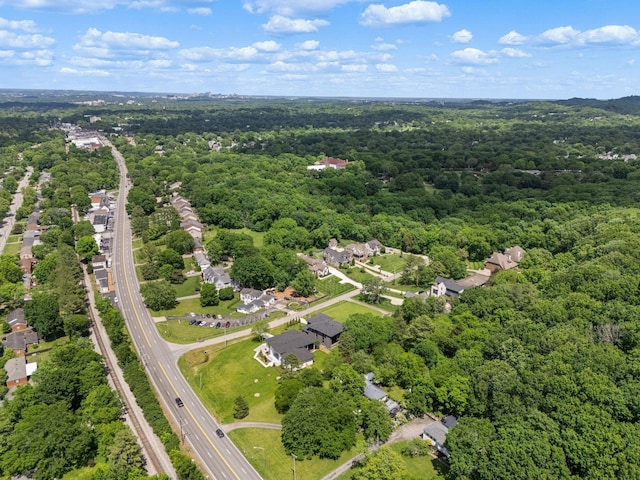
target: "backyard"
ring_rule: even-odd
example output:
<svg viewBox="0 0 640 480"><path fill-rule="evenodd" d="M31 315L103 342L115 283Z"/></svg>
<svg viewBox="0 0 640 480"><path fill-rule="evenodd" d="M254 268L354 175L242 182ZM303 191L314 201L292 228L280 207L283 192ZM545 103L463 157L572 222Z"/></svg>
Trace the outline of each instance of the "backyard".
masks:
<svg viewBox="0 0 640 480"><path fill-rule="evenodd" d="M331 317L338 322L343 323L347 320L348 317L354 314L371 314L381 316L380 312L361 304L348 301L343 301L331 306L326 309L321 310L321 312Z"/></svg>

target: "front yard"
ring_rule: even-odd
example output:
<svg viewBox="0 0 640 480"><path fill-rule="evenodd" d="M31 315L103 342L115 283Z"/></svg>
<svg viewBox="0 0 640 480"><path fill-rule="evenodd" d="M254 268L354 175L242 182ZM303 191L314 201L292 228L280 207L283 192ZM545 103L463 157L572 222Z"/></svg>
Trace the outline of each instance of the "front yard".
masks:
<svg viewBox="0 0 640 480"><path fill-rule="evenodd" d="M326 309L321 310L321 312L331 317L338 322L343 323L348 319L348 317L354 314L371 314L381 316L381 313L369 307L356 303L347 301L343 301L331 306Z"/></svg>

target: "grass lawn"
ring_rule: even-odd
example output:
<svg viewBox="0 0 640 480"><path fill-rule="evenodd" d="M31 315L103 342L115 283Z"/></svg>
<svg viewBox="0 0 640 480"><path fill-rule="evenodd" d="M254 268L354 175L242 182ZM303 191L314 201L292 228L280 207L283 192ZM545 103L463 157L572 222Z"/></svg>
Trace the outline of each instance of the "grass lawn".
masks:
<svg viewBox="0 0 640 480"><path fill-rule="evenodd" d="M10 236L7 238L7 243L21 243L22 239L22 235L16 234L12 235L8 235Z"/></svg>
<svg viewBox="0 0 640 480"><path fill-rule="evenodd" d="M382 255L371 257L369 259L368 265L375 266L379 266L384 271L394 273L400 272L405 266L407 258L410 254L403 254L402 256L399 254L385 254Z"/></svg>
<svg viewBox="0 0 640 480"><path fill-rule="evenodd" d="M234 399L239 395L243 396L249 405L249 415L241 421L252 421L280 423L282 417L274 408L274 394L278 384L279 369L272 367L265 368L253 358L254 350L260 344L250 338L228 346L217 345L192 351L180 358L179 365L185 377L210 411L224 423L232 423L236 421L233 417ZM200 389L200 373L202 373L202 389Z"/></svg>
<svg viewBox="0 0 640 480"><path fill-rule="evenodd" d="M430 455L419 457L409 457L401 456L409 473L408 480L430 480L443 479L449 469L440 461L434 458ZM394 443L384 448L390 448L401 455L401 450L407 445L408 441ZM351 480L353 471L350 470L335 478L338 480Z"/></svg>
<svg viewBox="0 0 640 480"><path fill-rule="evenodd" d="M19 254L21 247L21 243L7 243L2 253L8 255L15 255Z"/></svg>
<svg viewBox="0 0 640 480"><path fill-rule="evenodd" d="M316 282L316 287L318 291L332 297L338 296L344 293L346 293L355 289L351 284L347 283L341 284L339 279L335 276L331 276L324 279L318 279Z"/></svg>
<svg viewBox="0 0 640 480"><path fill-rule="evenodd" d="M362 305L347 301L343 301L331 306L331 307L322 310L321 312L331 317L338 322L342 323L347 320L348 317L354 314L373 314L377 316L381 316L380 312L374 310Z"/></svg>
<svg viewBox="0 0 640 480"><path fill-rule="evenodd" d="M353 267L355 268L342 269L343 273L356 282L363 283L372 278L372 275L363 267Z"/></svg>
<svg viewBox="0 0 640 480"><path fill-rule="evenodd" d="M201 278L200 276L194 276L190 277L187 277L184 283L180 284L176 284L172 285L176 291L178 298L182 297L189 296L196 294L196 287L199 287L199 283Z"/></svg>
<svg viewBox="0 0 640 480"><path fill-rule="evenodd" d="M238 429L229 433L230 437L265 480L290 480L293 476L293 458L285 452L280 439L280 431L263 429ZM311 480L317 480L322 478L340 465L359 453L365 448L365 444L361 437L358 437L358 442L354 448L344 454L337 460L320 459L316 458L309 460L296 460L296 475L298 479Z"/></svg>
<svg viewBox="0 0 640 480"><path fill-rule="evenodd" d="M133 240L132 244L132 248L135 249L137 249L142 248L142 247L144 244L142 240L143 239L137 238L139 239Z"/></svg>

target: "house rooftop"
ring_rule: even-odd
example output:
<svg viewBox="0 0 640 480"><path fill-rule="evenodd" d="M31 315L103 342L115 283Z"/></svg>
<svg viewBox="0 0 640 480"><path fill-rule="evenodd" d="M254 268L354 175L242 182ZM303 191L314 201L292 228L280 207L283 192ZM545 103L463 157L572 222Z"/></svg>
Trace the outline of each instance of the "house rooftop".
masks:
<svg viewBox="0 0 640 480"><path fill-rule="evenodd" d="M343 325L327 315L321 313L312 317L307 320L308 325L303 330L310 330L321 334L327 337L335 337L343 332Z"/></svg>
<svg viewBox="0 0 640 480"><path fill-rule="evenodd" d="M448 291L458 294L462 293L464 291L464 287L455 282L453 279L445 278L438 275L435 280L435 284L443 283Z"/></svg>
<svg viewBox="0 0 640 480"><path fill-rule="evenodd" d="M294 353L300 362L304 363L313 359L313 355L307 348L314 343L314 339L306 333L294 330L288 330L279 335L267 339L266 342L272 349L280 354L282 358L286 357L289 353Z"/></svg>

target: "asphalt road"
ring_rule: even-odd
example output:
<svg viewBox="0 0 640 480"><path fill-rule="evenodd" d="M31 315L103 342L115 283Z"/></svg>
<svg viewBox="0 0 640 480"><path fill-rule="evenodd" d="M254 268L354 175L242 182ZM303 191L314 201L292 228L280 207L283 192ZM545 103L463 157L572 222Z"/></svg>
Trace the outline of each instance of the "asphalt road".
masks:
<svg viewBox="0 0 640 480"><path fill-rule="evenodd" d="M0 252L3 252L7 242L7 240L12 230L15 223L15 215L19 207L22 206L23 198L22 189L27 187L29 184L29 179L33 172L33 167L29 166L25 175L21 181L19 182L17 190L11 203L6 217L0 225Z"/></svg>
<svg viewBox="0 0 640 480"><path fill-rule="evenodd" d="M134 344L161 399L179 427L181 437L198 458L202 467L209 478L220 480L258 480L260 476L228 437L220 438L214 433L219 427L212 415L207 411L180 372L175 359L166 343L160 336L139 292L139 286L136 276L132 249L130 224L125 210L126 198L129 187L126 167L122 155L112 146L113 155L120 167L120 186L115 217L115 233L113 243L112 267L119 307L125 319ZM181 397L184 407L178 407L175 402L175 397Z"/></svg>

